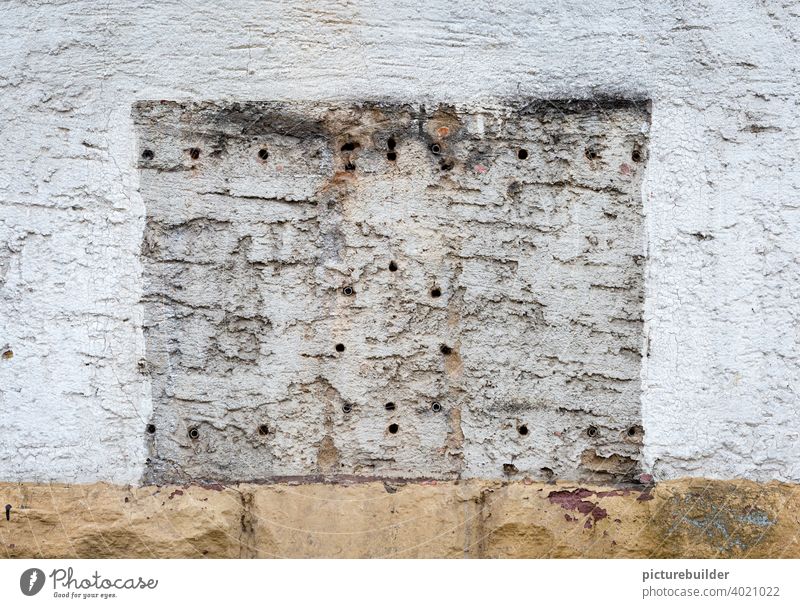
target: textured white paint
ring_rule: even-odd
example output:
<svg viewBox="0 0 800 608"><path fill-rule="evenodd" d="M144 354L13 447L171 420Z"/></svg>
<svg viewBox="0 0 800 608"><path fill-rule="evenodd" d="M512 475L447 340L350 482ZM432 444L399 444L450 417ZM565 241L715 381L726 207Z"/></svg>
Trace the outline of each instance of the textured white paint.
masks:
<svg viewBox="0 0 800 608"><path fill-rule="evenodd" d="M649 357L644 365L643 407L646 463L658 478L686 475L800 480L799 352L800 224L797 115L800 16L796 3L735 1L651 3L596 0L528 2L266 2L26 2L14 0L0 3L0 346L9 346L15 356L0 361L0 479L136 482L143 471L146 448L142 428L151 413L149 389L136 366L143 354L139 251L144 213L135 166L131 105L138 99L218 99L455 101L460 103L505 96L590 97L596 93L653 99L650 154L644 188L648 231L646 305Z"/></svg>

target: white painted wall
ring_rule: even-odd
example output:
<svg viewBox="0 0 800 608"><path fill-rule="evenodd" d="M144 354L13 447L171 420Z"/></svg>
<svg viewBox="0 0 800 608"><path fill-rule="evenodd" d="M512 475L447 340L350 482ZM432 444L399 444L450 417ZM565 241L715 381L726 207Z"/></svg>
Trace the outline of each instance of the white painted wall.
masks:
<svg viewBox="0 0 800 608"><path fill-rule="evenodd" d="M292 1L92 2L4 0L0 8L0 348L9 347L15 356L0 361L0 479L137 482L146 458L144 426L153 405L136 364L143 356L140 266L137 261L145 209L137 189L131 105L137 99L214 99L349 100L363 98L457 102L520 95L537 97L648 96L653 100L653 121L644 199L648 234L646 304L649 356L645 364L643 405L647 464L658 479L687 475L800 480L800 420L797 391L800 378L800 188L798 120L800 9L791 1L623 2L608 0L513 2Z"/></svg>

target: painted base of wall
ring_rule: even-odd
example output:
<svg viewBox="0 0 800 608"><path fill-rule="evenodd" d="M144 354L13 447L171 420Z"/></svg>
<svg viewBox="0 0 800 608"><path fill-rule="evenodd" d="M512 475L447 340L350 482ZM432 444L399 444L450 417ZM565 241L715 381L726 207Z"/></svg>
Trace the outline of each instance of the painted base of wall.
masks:
<svg viewBox="0 0 800 608"><path fill-rule="evenodd" d="M691 478L665 482L652 486L613 487L471 480L462 482L281 483L272 485L127 487L104 484L82 485L0 484L0 507L11 505L9 513L0 511L0 556L11 558L185 558L292 557L405 558L660 557L800 557L800 486L774 482L724 481Z"/></svg>

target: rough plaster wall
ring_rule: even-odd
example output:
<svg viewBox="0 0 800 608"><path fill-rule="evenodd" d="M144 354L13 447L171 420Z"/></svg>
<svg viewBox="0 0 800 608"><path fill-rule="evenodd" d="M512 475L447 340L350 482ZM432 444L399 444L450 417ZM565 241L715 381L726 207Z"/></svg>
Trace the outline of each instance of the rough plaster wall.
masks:
<svg viewBox="0 0 800 608"><path fill-rule="evenodd" d="M659 478L689 474L725 477L800 479L800 417L798 413L798 188L798 9L792 2L494 2L206 2L11 2L0 4L0 244L0 404L0 479L136 482L143 474L148 447L141 430L152 415L150 387L139 365L144 355L141 267L138 260L146 214L139 187L131 106L139 99L257 99L326 101L375 98L460 103L517 95L533 98L586 98L598 94L653 100L650 154L643 188L647 230L645 310L647 357L644 362L642 403L646 466Z"/></svg>
<svg viewBox="0 0 800 608"><path fill-rule="evenodd" d="M643 287L641 183L650 120L646 102L546 102L430 107L371 103L351 106L259 103L138 103L135 112L147 222L143 242L146 351L154 398L150 479L161 481L269 479L277 476L340 475L455 478L459 477L636 478L641 444L640 388Z"/></svg>

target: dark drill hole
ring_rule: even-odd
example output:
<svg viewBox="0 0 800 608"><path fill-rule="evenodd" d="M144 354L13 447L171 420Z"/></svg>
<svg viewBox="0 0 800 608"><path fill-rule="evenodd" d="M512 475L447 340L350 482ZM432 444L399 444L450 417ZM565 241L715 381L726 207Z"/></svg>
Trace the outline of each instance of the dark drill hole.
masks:
<svg viewBox="0 0 800 608"><path fill-rule="evenodd" d="M6 504L5 507L5 512L7 521L10 521L10 514L12 509L12 505L10 504Z"/></svg>
<svg viewBox="0 0 800 608"><path fill-rule="evenodd" d="M439 349L442 354L447 355L451 354L453 349L445 344L441 344Z"/></svg>
<svg viewBox="0 0 800 608"><path fill-rule="evenodd" d="M345 170L351 172L355 170L355 164L349 161L345 164Z"/></svg>
<svg viewBox="0 0 800 608"><path fill-rule="evenodd" d="M153 424L148 424L146 427L147 432L150 434L154 434L156 431L156 426Z"/></svg>
<svg viewBox="0 0 800 608"><path fill-rule="evenodd" d="M259 435L264 436L268 435L269 433L269 428L267 424L263 424L259 425L258 430Z"/></svg>
<svg viewBox="0 0 800 608"><path fill-rule="evenodd" d="M387 402L384 407L385 407L385 410L390 411L392 411L396 409L396 406L394 402Z"/></svg>
<svg viewBox="0 0 800 608"><path fill-rule="evenodd" d="M441 290L438 288L433 288L430 293L431 297L436 298L440 297L441 295Z"/></svg>
<svg viewBox="0 0 800 608"><path fill-rule="evenodd" d="M340 343L335 345L335 350L340 353L345 351L345 345Z"/></svg>
<svg viewBox="0 0 800 608"><path fill-rule="evenodd" d="M634 147L631 156L632 161L637 163L641 162L641 152L639 148L638 147Z"/></svg>
<svg viewBox="0 0 800 608"><path fill-rule="evenodd" d="M398 270L398 268L397 264L393 261L391 261L388 267L391 272L394 272Z"/></svg>
<svg viewBox="0 0 800 608"><path fill-rule="evenodd" d="M597 435L598 429L594 426L589 426L586 432L589 437L594 437Z"/></svg>
<svg viewBox="0 0 800 608"><path fill-rule="evenodd" d="M529 429L528 429L527 425L523 424L518 427L518 431L520 435L525 436L529 433Z"/></svg>
<svg viewBox="0 0 800 608"><path fill-rule="evenodd" d="M353 408L352 409L352 405L348 403L347 403L342 406L342 411L346 414L351 413Z"/></svg>
<svg viewBox="0 0 800 608"><path fill-rule="evenodd" d="M198 148L190 148L189 153L190 157L194 160L198 159L200 155L200 149Z"/></svg>
<svg viewBox="0 0 800 608"><path fill-rule="evenodd" d="M195 427L193 427L189 429L188 434L189 438L193 440L195 440L199 438L199 430Z"/></svg>
<svg viewBox="0 0 800 608"><path fill-rule="evenodd" d="M519 149L517 155L520 160L524 160L528 158L528 151L525 149Z"/></svg>
<svg viewBox="0 0 800 608"><path fill-rule="evenodd" d="M627 433L629 437L633 437L636 436L637 432L637 428L634 426L633 426L628 429Z"/></svg>
<svg viewBox="0 0 800 608"><path fill-rule="evenodd" d="M345 296L349 296L353 295L354 291L352 287L350 286L345 286L342 291Z"/></svg>
<svg viewBox="0 0 800 608"><path fill-rule="evenodd" d="M145 160L152 160L154 157L154 153L153 151L149 149L144 149L141 154L141 158Z"/></svg>
<svg viewBox="0 0 800 608"><path fill-rule="evenodd" d="M432 404L432 408L431 408L433 412L440 412L442 408L441 404L438 402L433 402Z"/></svg>
<svg viewBox="0 0 800 608"><path fill-rule="evenodd" d="M399 425L395 423L393 423L389 425L388 429L391 434L395 434L397 433L399 429Z"/></svg>
<svg viewBox="0 0 800 608"><path fill-rule="evenodd" d="M387 141L387 146L389 150L394 150L396 146L396 142L394 138L390 137Z"/></svg>
<svg viewBox="0 0 800 608"><path fill-rule="evenodd" d="M361 146L358 142L347 142L341 146L341 151L352 151Z"/></svg>
<svg viewBox="0 0 800 608"><path fill-rule="evenodd" d="M587 148L585 151L585 155L587 159L591 160L595 160L599 158L599 154L595 149L591 148Z"/></svg>
<svg viewBox="0 0 800 608"><path fill-rule="evenodd" d="M269 153L267 149L263 148L258 151L258 157L262 160L266 161L269 157Z"/></svg>
<svg viewBox="0 0 800 608"><path fill-rule="evenodd" d="M387 153L387 160L392 161L396 161L397 157L397 153L393 151L391 151Z"/></svg>
<svg viewBox="0 0 800 608"><path fill-rule="evenodd" d="M441 152L441 148L439 144L438 143L434 143L430 145L430 151L434 154L438 154Z"/></svg>

